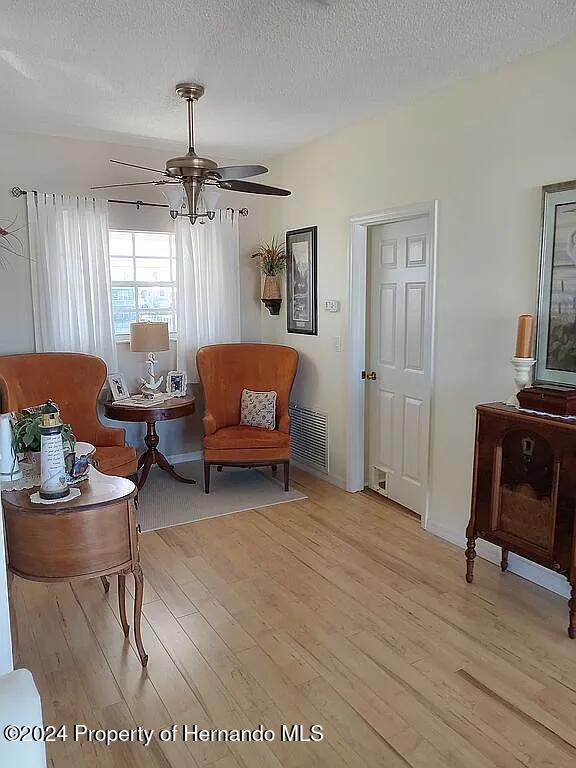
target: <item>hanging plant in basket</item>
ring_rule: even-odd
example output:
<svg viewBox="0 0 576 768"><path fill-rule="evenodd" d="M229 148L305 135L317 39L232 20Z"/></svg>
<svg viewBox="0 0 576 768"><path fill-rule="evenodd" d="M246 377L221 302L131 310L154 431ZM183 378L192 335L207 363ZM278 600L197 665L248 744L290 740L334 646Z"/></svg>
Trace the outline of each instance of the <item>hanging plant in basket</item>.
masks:
<svg viewBox="0 0 576 768"><path fill-rule="evenodd" d="M251 259L258 258L261 271L265 276L261 299L262 303L266 306L272 315L279 315L282 301L280 286L280 277L286 267L286 253L284 243L281 242L279 237L274 236L269 242L265 242L260 245L258 251L251 256Z"/></svg>

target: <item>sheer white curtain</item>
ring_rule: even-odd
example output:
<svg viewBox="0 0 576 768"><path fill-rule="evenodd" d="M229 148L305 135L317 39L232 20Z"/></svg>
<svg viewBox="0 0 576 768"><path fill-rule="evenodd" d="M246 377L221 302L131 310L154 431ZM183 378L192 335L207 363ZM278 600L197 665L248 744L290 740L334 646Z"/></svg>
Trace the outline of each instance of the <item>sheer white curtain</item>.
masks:
<svg viewBox="0 0 576 768"><path fill-rule="evenodd" d="M190 381L198 382L195 357L198 348L206 344L240 342L240 294L238 214L223 210L217 211L214 221L191 225L186 217L176 219L175 230L176 267L178 296L177 301L177 369L187 371Z"/></svg>
<svg viewBox="0 0 576 768"><path fill-rule="evenodd" d="M110 269L108 242L108 205L106 200L71 196L28 193L27 198L28 223L31 264L35 343L37 351L66 351L90 353L102 357L112 371L117 370L117 357L112 318Z"/></svg>

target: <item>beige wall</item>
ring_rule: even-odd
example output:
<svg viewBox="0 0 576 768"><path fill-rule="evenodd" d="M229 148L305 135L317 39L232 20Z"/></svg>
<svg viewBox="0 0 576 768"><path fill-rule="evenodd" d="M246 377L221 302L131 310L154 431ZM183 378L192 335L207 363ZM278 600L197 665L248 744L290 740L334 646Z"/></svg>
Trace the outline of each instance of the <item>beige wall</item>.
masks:
<svg viewBox="0 0 576 768"><path fill-rule="evenodd" d="M262 339L294 345L303 357L294 396L299 402L330 413L331 471L336 479L344 480L346 448L346 350L337 352L334 337L346 335L348 234L349 217L439 199L435 384L432 409L431 490L430 522L433 528L455 538L463 535L469 512L475 404L507 398L513 385L509 360L513 352L516 315L536 310L541 185L576 177L576 100L571 97L576 59L576 46L572 45L529 58L497 72L441 90L416 103L309 144L278 159L273 166L274 182L294 192L262 226L264 234L312 225L318 225L319 287L319 336L309 337L285 333L285 315L275 319L262 311ZM330 315L321 309L325 298L339 298L343 312Z"/></svg>
<svg viewBox="0 0 576 768"><path fill-rule="evenodd" d="M24 134L0 133L0 219L9 221L17 214L25 252L25 258L6 257L4 268L0 263L0 355L34 351L30 267L27 251L25 198L14 199L8 192L12 186L49 192L88 194L90 185L151 178L149 174L133 169L109 165L108 158L114 158L162 169L167 157L178 147L159 150L132 146ZM240 222L241 245L242 335L247 340L260 339L259 303L254 283L256 274L246 257L246 252L251 252L254 237L252 218L248 217ZM179 454L200 449L202 403L197 386L198 405L197 414L190 419L159 425L163 450L169 454ZM110 224L112 228L162 231L171 229L171 221L166 210L115 205L110 205ZM130 353L128 344L121 342L118 346L120 368L130 385L135 388L143 368L144 355ZM111 196L127 199L164 203L163 195L153 187L116 189ZM159 355L161 370L166 371L174 368L176 358L174 344L171 352ZM225 203L239 207L253 202L242 195L229 195L223 199ZM129 439L137 445L143 433L141 425L127 425ZM105 197L108 193L102 191L97 194Z"/></svg>

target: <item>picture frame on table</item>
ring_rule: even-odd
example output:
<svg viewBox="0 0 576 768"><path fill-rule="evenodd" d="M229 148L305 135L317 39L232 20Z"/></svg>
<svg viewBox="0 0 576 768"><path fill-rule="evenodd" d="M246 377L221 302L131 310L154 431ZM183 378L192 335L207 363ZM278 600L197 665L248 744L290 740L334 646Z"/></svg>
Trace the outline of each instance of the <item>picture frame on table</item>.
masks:
<svg viewBox="0 0 576 768"><path fill-rule="evenodd" d="M167 375L166 384L166 392L173 397L185 397L187 393L187 372L174 370L169 372Z"/></svg>
<svg viewBox="0 0 576 768"><path fill-rule="evenodd" d="M318 317L317 298L317 227L313 226L286 232L286 242L287 302L287 332L313 335L317 335L317 321Z"/></svg>
<svg viewBox="0 0 576 768"><path fill-rule="evenodd" d="M113 402L124 400L130 397L130 392L127 384L122 374L118 372L107 375L107 379L111 392Z"/></svg>
<svg viewBox="0 0 576 768"><path fill-rule="evenodd" d="M536 340L535 384L553 386L576 387L576 180L543 186L539 289L538 298L538 314Z"/></svg>

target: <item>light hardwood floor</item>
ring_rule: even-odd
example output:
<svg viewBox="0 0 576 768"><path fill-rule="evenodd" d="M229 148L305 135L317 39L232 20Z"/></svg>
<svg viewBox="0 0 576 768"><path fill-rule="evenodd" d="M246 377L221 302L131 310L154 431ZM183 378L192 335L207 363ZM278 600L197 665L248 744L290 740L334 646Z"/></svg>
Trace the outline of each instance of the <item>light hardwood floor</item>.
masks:
<svg viewBox="0 0 576 768"><path fill-rule="evenodd" d="M397 768L566 767L576 764L576 641L568 640L566 601L477 558L475 584L464 583L464 552L423 532L414 518L367 494L351 495L298 471L294 482L310 499L145 534L140 539L146 581L143 636L151 660L143 672L133 648L123 637L116 610L115 584L106 597L99 579L74 585L46 585L14 580L19 642L16 662L31 669L41 693L46 724L83 722L92 728L166 727L183 723L225 728L278 727L280 723L323 724L326 739L319 743L161 743L106 746L81 742L49 745L50 764L59 768L117 767L310 768L378 767Z"/></svg>

